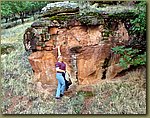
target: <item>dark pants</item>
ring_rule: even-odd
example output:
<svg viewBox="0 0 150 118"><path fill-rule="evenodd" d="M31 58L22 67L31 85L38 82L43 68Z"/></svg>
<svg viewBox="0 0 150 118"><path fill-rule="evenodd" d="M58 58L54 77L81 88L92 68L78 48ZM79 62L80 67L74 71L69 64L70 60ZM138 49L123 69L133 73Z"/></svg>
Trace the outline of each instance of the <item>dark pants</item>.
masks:
<svg viewBox="0 0 150 118"><path fill-rule="evenodd" d="M69 87L72 83L66 80L65 75L65 73L62 73L63 78L64 76L65 84L65 90L67 91Z"/></svg>

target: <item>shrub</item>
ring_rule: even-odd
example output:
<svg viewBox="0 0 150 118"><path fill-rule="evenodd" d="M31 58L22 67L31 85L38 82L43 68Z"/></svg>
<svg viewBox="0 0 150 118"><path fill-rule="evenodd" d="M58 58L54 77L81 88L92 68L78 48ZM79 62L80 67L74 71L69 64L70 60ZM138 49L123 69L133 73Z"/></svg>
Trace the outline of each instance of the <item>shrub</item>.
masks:
<svg viewBox="0 0 150 118"><path fill-rule="evenodd" d="M130 29L131 33L136 34L134 33L138 34L136 33L142 33L146 32L146 1L142 1L138 4L137 5L137 9L134 15L136 16L136 18L131 20L130 21L132 25L132 27Z"/></svg>
<svg viewBox="0 0 150 118"><path fill-rule="evenodd" d="M142 54L140 54L141 50L130 48L125 48L125 46L117 46L113 48L112 49L115 54L119 54L121 57L119 61L119 63L122 67L126 68L130 65L138 66L141 65L145 65L146 63L146 52L145 52Z"/></svg>

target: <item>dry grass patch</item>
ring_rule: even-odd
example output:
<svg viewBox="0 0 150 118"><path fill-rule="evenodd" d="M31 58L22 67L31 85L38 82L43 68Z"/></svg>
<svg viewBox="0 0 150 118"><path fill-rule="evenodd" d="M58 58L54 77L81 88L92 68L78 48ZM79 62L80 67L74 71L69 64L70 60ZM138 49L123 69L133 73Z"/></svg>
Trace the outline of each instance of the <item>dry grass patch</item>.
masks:
<svg viewBox="0 0 150 118"><path fill-rule="evenodd" d="M146 79L145 77L146 73L146 69L144 68L140 69L138 69L134 71L130 72L125 76L123 78L125 79L120 78L120 80L118 81L106 82L106 81L104 82L100 85L95 86L97 90L96 93L97 94L94 99L93 105L94 107L90 109L90 110L94 111L91 113L98 114L146 114Z"/></svg>

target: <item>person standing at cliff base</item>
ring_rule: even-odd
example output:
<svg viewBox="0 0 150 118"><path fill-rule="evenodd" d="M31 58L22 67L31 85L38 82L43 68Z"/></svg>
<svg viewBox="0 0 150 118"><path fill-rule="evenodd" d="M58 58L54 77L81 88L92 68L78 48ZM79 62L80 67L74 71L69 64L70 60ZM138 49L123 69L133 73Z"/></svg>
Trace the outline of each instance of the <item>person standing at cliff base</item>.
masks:
<svg viewBox="0 0 150 118"><path fill-rule="evenodd" d="M66 69L66 65L63 61L63 57L61 56L60 47L59 45L58 48L58 58L57 56L58 62L56 64L56 78L58 81L58 86L56 92L56 97L54 98L59 99L64 95L65 87L65 80L62 74L65 73Z"/></svg>

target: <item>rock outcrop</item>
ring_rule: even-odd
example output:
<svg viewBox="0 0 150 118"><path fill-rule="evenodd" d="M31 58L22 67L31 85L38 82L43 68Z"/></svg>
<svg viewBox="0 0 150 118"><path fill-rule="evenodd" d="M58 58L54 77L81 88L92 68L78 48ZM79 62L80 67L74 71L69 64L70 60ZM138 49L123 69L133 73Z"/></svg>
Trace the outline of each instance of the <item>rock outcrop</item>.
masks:
<svg viewBox="0 0 150 118"><path fill-rule="evenodd" d="M64 61L67 65L67 70L71 77L73 83L81 84L85 84L87 85L96 83L104 79L113 79L117 74L124 69L118 65L119 59L119 55L112 54L111 48L119 45L123 45L127 43L129 39L128 32L125 26L124 21L120 18L115 18L108 14L104 14L100 13L99 17L93 13L88 16L79 15L77 11L79 7L74 7L76 13L73 14L65 12L65 15L55 10L55 14L50 14L49 11L53 10L48 7L50 4L45 8L43 8L44 12L43 19L32 24L31 27L26 30L24 37L24 42L26 50L33 50L32 54L28 58L34 72L36 80L41 82L45 84L56 85L56 80L55 75L56 73L55 68L55 64L57 60L57 51L56 44L62 44L61 49L62 54L64 58ZM70 7L68 7L68 8L70 12ZM47 13L46 11L47 9L49 9ZM131 18L132 16L131 12L130 14ZM113 18L114 20L109 21ZM88 23L85 22L88 21Z"/></svg>

